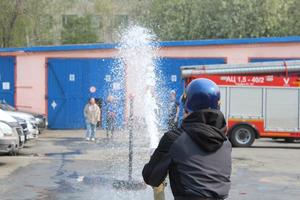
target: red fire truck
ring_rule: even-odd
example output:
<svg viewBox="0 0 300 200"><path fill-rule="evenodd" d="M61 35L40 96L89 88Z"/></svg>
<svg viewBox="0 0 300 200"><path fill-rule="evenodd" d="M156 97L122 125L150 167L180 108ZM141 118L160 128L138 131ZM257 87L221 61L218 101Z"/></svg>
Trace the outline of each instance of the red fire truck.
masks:
<svg viewBox="0 0 300 200"><path fill-rule="evenodd" d="M181 67L182 78L185 80L185 86L194 79L199 78L207 78L212 80L220 86L221 96L221 110L224 114L228 123L228 136L233 145L239 147L244 147L251 146L256 138L283 138L288 141L292 141L300 138L300 61L287 61L285 62L275 62L253 63L236 65L230 64L202 66L186 66Z"/></svg>

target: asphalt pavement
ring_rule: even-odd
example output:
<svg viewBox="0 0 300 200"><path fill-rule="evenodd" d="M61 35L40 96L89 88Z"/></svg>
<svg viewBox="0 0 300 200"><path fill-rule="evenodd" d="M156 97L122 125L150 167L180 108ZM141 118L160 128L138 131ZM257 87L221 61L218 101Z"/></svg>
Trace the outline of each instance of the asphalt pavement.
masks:
<svg viewBox="0 0 300 200"><path fill-rule="evenodd" d="M150 154L148 147L149 139L143 131L135 131L133 145L133 168L130 180L128 170L128 133L124 131L118 131L113 139L107 138L104 132L100 130L97 132L98 140L94 142L84 140L84 130L69 131L47 130L36 140L30 141L21 152L19 156L0 155L0 200L62 200L66 199L83 200L128 200L135 199L147 200L153 199L152 188L143 183L141 173L144 164L148 161ZM269 139L256 140L252 148L234 148L232 153L233 157L232 186L229 199L234 200L288 200L299 199L300 193L300 143L290 144ZM165 191L166 199L173 199L169 184Z"/></svg>

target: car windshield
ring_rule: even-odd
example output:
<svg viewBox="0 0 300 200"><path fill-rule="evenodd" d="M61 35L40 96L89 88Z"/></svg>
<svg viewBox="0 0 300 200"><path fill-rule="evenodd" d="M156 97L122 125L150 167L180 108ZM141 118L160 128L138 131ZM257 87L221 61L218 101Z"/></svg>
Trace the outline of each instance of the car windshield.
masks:
<svg viewBox="0 0 300 200"><path fill-rule="evenodd" d="M15 111L16 109L12 106L8 104L4 103L0 103L0 108L6 111Z"/></svg>

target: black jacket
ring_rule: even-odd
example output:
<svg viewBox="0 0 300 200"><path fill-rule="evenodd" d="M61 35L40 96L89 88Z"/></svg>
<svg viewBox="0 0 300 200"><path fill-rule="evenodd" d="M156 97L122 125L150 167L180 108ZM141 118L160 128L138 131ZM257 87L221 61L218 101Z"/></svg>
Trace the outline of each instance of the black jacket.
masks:
<svg viewBox="0 0 300 200"><path fill-rule="evenodd" d="M202 111L191 113L188 117L184 119L181 128L165 133L158 146L151 157L150 161L144 166L143 173L144 180L148 185L156 186L160 185L169 173L170 182L173 194L176 199L187 199L204 197L208 198L225 199L228 195L231 183L230 181L231 169L231 145L225 135L226 129L226 123L223 114L217 110L202 110Z"/></svg>

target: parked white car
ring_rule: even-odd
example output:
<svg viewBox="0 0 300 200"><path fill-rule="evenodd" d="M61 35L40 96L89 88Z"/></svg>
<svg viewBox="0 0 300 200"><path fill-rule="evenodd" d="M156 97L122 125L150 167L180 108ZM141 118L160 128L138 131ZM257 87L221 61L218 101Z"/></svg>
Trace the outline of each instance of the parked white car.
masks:
<svg viewBox="0 0 300 200"><path fill-rule="evenodd" d="M16 130L12 127L6 122L2 121L0 121L0 152L9 153L16 155L19 151L19 136Z"/></svg>
<svg viewBox="0 0 300 200"><path fill-rule="evenodd" d="M22 119L26 121L27 125L28 132L27 137L27 139L34 139L38 137L39 131L37 124L37 122L33 115L26 113L15 111L3 111L5 112L11 116L14 117Z"/></svg>
<svg viewBox="0 0 300 200"><path fill-rule="evenodd" d="M19 137L19 148L22 148L25 142L25 133L24 135L23 128L22 129L21 125L18 120L11 116L7 113L4 111L0 109L0 121L1 121L5 122L10 126L18 133Z"/></svg>
<svg viewBox="0 0 300 200"><path fill-rule="evenodd" d="M28 114L33 116L35 118L35 122L37 125L39 129L39 133L40 132L46 128L48 123L47 124L47 119L45 115L36 113L32 113L30 112L17 110L16 108L8 104L7 103L0 100L0 109L4 110L5 111L11 111L15 112Z"/></svg>
<svg viewBox="0 0 300 200"><path fill-rule="evenodd" d="M15 118L20 126L21 130L22 131L18 131L20 142L19 146L22 147L23 147L26 141L27 141L27 137L28 133L27 125L26 121L22 119L17 117L12 117Z"/></svg>
<svg viewBox="0 0 300 200"><path fill-rule="evenodd" d="M23 145L25 141L25 137L22 128L19 124L17 120L4 111L0 109L0 121L1 123L0 132L3 132L0 135L3 140L0 141L0 151L5 152L14 153L14 154L18 152L19 148L21 148ZM11 127L12 131L9 131ZM10 128L7 127L9 126Z"/></svg>

